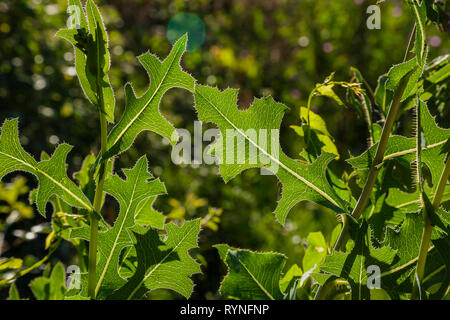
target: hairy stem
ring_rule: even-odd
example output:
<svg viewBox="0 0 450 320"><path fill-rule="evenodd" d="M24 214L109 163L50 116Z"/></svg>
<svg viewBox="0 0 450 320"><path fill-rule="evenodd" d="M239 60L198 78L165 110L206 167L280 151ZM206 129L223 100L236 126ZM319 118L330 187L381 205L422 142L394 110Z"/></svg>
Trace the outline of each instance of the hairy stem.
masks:
<svg viewBox="0 0 450 320"><path fill-rule="evenodd" d="M400 109L401 99L406 88L407 83L411 73L403 78L397 88L387 116L377 148L375 156L370 168L369 174L364 187L356 205L351 214L356 219L358 219L366 208L367 204L379 171L379 165L382 164L388 140L392 130L393 125L397 117L398 111Z"/></svg>

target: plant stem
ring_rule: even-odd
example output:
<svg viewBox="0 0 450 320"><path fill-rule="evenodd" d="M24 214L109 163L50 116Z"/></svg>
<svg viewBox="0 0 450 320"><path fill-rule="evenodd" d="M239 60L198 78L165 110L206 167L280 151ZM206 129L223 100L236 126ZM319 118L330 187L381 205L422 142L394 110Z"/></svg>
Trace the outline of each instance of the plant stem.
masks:
<svg viewBox="0 0 450 320"><path fill-rule="evenodd" d="M401 99L406 88L411 72L400 81L400 82L396 90L385 122L383 128L374 159L371 165L368 177L356 205L351 214L353 218L358 219L364 211L366 207L379 172L379 166L382 164L388 140L392 130L393 125L397 117L398 111L400 109ZM348 225L344 224L341 233L335 246L335 250L343 250L349 238L348 231Z"/></svg>
<svg viewBox="0 0 450 320"><path fill-rule="evenodd" d="M427 211L425 206L423 206L424 225L417 263L416 272L417 278L414 283L411 299L416 301L420 296L420 290L419 285L422 281L424 274L427 256L431 239L432 227L430 215ZM439 180L438 187L435 196L433 200L433 209L437 211L440 205L446 184L450 174L450 158L447 156L446 164Z"/></svg>
<svg viewBox="0 0 450 320"><path fill-rule="evenodd" d="M307 105L307 122L308 128L306 133L305 131L305 135L306 139L305 142L307 146L309 143L311 126L310 123L310 112L312 99L314 96L316 92L316 88L314 88L310 93L308 98ZM313 144L313 148L315 149L315 147Z"/></svg>
<svg viewBox="0 0 450 320"><path fill-rule="evenodd" d="M342 214L342 229L336 242L334 246L334 250L337 251L341 250L344 247L348 240L349 234L349 224L348 217L345 213L343 216Z"/></svg>
<svg viewBox="0 0 450 320"><path fill-rule="evenodd" d="M351 214L356 219L358 219L366 208L369 198L379 172L379 166L383 161L384 155L390 134L391 134L392 128L397 116L401 103L401 99L405 90L411 73L403 78L398 86L397 90L396 90L387 116L377 148L375 156L370 169L369 174L364 187L356 205Z"/></svg>
<svg viewBox="0 0 450 320"><path fill-rule="evenodd" d="M96 262L98 239L98 217L101 213L101 209L103 202L103 190L105 175L106 161L102 161L99 170L99 176L94 198L94 212L92 212L91 217L89 251L88 282L88 294L91 299L95 299L96 295ZM106 152L107 144L107 122L105 114L104 102L102 84L102 71L100 65L100 50L99 45L100 29L97 24L96 34L97 50L97 88L98 108L100 120L101 142L101 148L99 156L100 157ZM95 172L94 174L94 180L95 178Z"/></svg>
<svg viewBox="0 0 450 320"><path fill-rule="evenodd" d="M91 224L89 248L88 285L88 294L91 299L95 299L96 294L95 290L96 282L96 261L98 237L98 219L97 214L100 214L103 201L103 189L105 177L104 170L105 172L105 162L102 162L99 169L99 180L96 187L94 199L94 211L91 215ZM101 147L100 156L103 155L106 150L107 129L107 125L105 116L100 110L101 136Z"/></svg>

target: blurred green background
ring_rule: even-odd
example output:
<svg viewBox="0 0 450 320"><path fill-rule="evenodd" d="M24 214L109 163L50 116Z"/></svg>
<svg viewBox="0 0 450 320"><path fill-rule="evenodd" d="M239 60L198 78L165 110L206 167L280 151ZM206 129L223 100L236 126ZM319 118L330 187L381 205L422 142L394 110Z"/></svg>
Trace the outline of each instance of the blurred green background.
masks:
<svg viewBox="0 0 450 320"><path fill-rule="evenodd" d="M284 151L291 157L298 157L300 146L298 137L289 126L299 124L299 107L305 106L309 92L331 72L336 71L335 79L349 81L351 66L357 67L374 88L378 77L392 65L402 61L414 21L404 0L389 0L381 6L381 30L368 30L366 8L377 1L359 0L141 0L97 1L109 32L109 46L112 57L110 79L116 93L116 119L120 118L125 104L123 85L131 81L139 96L148 86L148 78L135 57L149 50L164 59L170 49L168 27L171 19L180 13L194 14L204 24L205 38L203 44L185 54L182 65L201 83L215 86L240 88L239 105L244 108L250 105L254 97L270 95L290 108L282 122L281 141ZM248 170L227 184L223 183L215 166L177 166L170 161L171 147L155 134L142 133L133 147L116 160L116 169L130 166L143 154L149 155L151 171L165 182L169 195L158 198L155 208L175 219L205 217L212 208L223 209L217 229L205 228L200 237L200 248L192 253L203 265L203 274L194 276L196 284L193 299L214 299L225 271L212 244L223 243L259 251L278 251L289 256L288 266L294 263L300 264L307 244L306 237L311 231L321 231L328 240L338 220L333 212L310 203L301 203L292 210L285 226L281 226L272 214L281 191L275 176L261 176L258 169ZM56 31L67 24L66 0L0 0L0 121L12 117L20 117L20 138L26 150L38 157L42 150L51 154L58 143L65 142L75 146L68 159L70 175L79 169L83 158L90 152L97 153L99 144L97 112L84 96L75 74L72 47L65 41L55 36ZM32 188L36 181L30 176L25 176L28 181L11 201L5 200L6 190L0 189L3 240L1 256L29 257L30 261L43 256L47 220L36 214L14 223L4 231L4 217L13 211L30 210L16 207L20 201L27 203L26 188ZM364 122L350 108L338 105L330 99L318 98L313 100L313 109L325 119L342 157L335 165L344 169L344 161L349 155L342 150L357 154L366 148L367 132ZM193 130L194 112L192 95L180 89L173 89L162 99L161 112L177 127ZM434 57L449 52L450 38L429 27L430 56ZM71 245L65 242L52 258L60 259L66 264L77 263ZM110 198L104 214L109 222L114 223L117 204ZM25 285L35 274L31 274L16 282L22 295L29 294ZM163 290L151 294L152 298L179 297ZM17 174L5 176L5 183L13 181ZM31 226L42 223L42 228L31 233ZM197 21L193 26L201 29Z"/></svg>

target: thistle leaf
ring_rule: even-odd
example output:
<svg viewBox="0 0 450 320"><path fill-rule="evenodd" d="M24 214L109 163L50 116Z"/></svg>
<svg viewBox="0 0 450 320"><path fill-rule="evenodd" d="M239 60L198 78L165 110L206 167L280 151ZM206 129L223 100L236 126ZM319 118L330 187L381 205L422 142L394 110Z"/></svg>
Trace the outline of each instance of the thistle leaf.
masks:
<svg viewBox="0 0 450 320"><path fill-rule="evenodd" d="M45 160L38 162L21 147L18 137L18 118L10 120L5 120L1 130L0 143L0 179L8 173L15 171L26 171L36 176L39 181L39 186L35 196L38 210L44 217L46 204L53 195L57 195L59 197L70 206L89 210L93 210L90 202L75 184L75 183L68 178L66 172L66 159L68 152L73 148L69 145L64 143L59 145L54 152L53 156L49 160Z"/></svg>
<svg viewBox="0 0 450 320"><path fill-rule="evenodd" d="M415 93L418 85L419 80L422 76L428 51L428 49L426 49L423 60L420 65L416 56L410 60L393 66L389 71L387 75L388 79L386 83L386 90L394 91L401 81L407 74L411 73L407 82L405 90L402 96L401 101L405 101L409 97Z"/></svg>
<svg viewBox="0 0 450 320"><path fill-rule="evenodd" d="M352 290L353 299L370 299L370 292L367 285L369 273L368 267L374 265L379 267L382 272L388 270L396 255L396 251L386 246L379 248L374 248L370 242L366 240L366 236L369 231L367 223L364 222L362 226L357 231L355 237L355 244L351 252L334 251L331 255L327 256L320 266L321 273L329 274L348 280ZM382 280L381 284L384 289L384 283Z"/></svg>
<svg viewBox="0 0 450 320"><path fill-rule="evenodd" d="M82 88L89 101L99 107L98 88L99 81L102 88L101 92L104 105L104 110L100 110L105 113L106 117L109 122L114 122L114 115L115 99L113 90L108 77L110 65L110 56L108 50L108 39L105 27L99 11L95 4L92 0L87 0L86 10L84 10L79 0L69 0L68 4L70 8L75 8L74 14L79 16L80 26L73 26L69 29L62 29L58 31L56 35L68 41L73 45L75 54L75 64L76 72Z"/></svg>
<svg viewBox="0 0 450 320"><path fill-rule="evenodd" d="M105 157L110 157L123 152L129 148L138 134L144 130L151 130L166 138L173 144L179 139L172 125L160 114L159 109L160 100L166 91L175 87L183 88L193 92L194 88L194 79L180 68L180 60L186 48L187 39L187 35L183 35L174 45L171 52L165 60L161 62L157 57L148 52L138 57L139 60L148 73L150 78L150 85L147 91L140 97L136 97L134 91L129 83L125 85L126 101L125 111L121 119L112 130L108 137L108 151Z"/></svg>
<svg viewBox="0 0 450 320"><path fill-rule="evenodd" d="M393 296L403 292L410 292L414 279L414 273L419 252L423 227L424 224L422 216L417 213L407 213L406 217L400 227L394 229L388 226L383 244L397 251L397 256L389 271L382 274L382 283L386 284L386 288ZM425 276L430 273L429 270L441 267L444 263L438 253L434 246L430 246L428 253L427 264L427 268ZM432 233L432 240L443 239L444 235L435 229Z"/></svg>
<svg viewBox="0 0 450 320"><path fill-rule="evenodd" d="M389 105L392 100L393 96L393 92L389 90L387 90L386 85L386 84L389 79L386 73L385 75L381 75L378 79L378 84L375 91L375 102L385 115L387 114Z"/></svg>
<svg viewBox="0 0 450 320"><path fill-rule="evenodd" d="M109 298L123 300L138 299L143 296L146 292L160 288L167 288L175 291L189 298L193 290L194 285L190 277L193 274L200 272L200 265L187 252L197 246L198 235L200 231L200 219L190 221L186 221L180 228L173 223L166 224L166 237L158 235L156 230L149 228L135 227L133 230L133 235L137 257L137 266L134 275L126 281L124 279L125 284Z"/></svg>
<svg viewBox="0 0 450 320"><path fill-rule="evenodd" d="M417 0L407 0L408 3L414 15L416 23L416 30L415 49L417 60L418 66L423 66L425 62L426 56L426 33L425 31L427 15L426 2L428 2L423 0L420 6Z"/></svg>
<svg viewBox="0 0 450 320"><path fill-rule="evenodd" d="M118 217L113 227L103 232L99 232L98 239L98 243L99 259L97 265L96 297L101 298L105 298L127 281L119 275L118 267L119 257L122 250L127 247L134 245L129 230L135 226L135 217L138 209L141 203L149 199L151 203L158 195L166 193L165 185L158 179L154 179L153 175L148 172L147 157L143 155L137 162L133 169L123 169L127 179L123 180L116 175L108 177L104 184L104 190L118 200L121 209ZM81 238L89 241L89 227L73 229L71 236L73 238ZM86 293L87 289L83 287L82 295Z"/></svg>
<svg viewBox="0 0 450 320"><path fill-rule="evenodd" d="M286 257L278 253L259 253L241 249L235 250L225 245L219 245L218 249L224 262L227 265L229 272L225 277L221 285L220 292L223 296L240 299L249 300L281 300L284 296L280 288L280 283L281 273L286 261ZM224 248L229 249L224 256Z"/></svg>
<svg viewBox="0 0 450 320"><path fill-rule="evenodd" d="M340 213L345 212L346 204L336 193L329 184L325 175L326 168L335 155L324 152L311 164L302 164L286 156L281 149L279 142L279 129L286 106L275 102L271 97L256 99L251 107L243 112L237 108L237 98L238 90L232 89L227 89L223 91L206 86L196 85L195 92L195 102L199 120L206 122L212 122L218 125L221 135L212 149L213 154L219 159L221 175L226 183L242 171L254 167L265 168L276 174L283 185L283 194L275 211L278 221L283 224L291 208L297 203L304 200L309 200L329 207ZM237 137L237 143L233 140Z"/></svg>

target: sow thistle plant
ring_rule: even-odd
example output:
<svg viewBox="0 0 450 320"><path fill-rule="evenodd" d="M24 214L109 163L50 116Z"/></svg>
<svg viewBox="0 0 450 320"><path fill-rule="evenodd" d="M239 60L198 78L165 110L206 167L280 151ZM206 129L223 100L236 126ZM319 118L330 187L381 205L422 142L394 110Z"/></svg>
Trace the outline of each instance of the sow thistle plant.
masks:
<svg viewBox="0 0 450 320"><path fill-rule="evenodd" d="M168 56L162 61L148 51L137 58L150 77L148 89L138 98L129 82L125 85L126 107L119 121L114 120L115 97L108 75L110 63L108 37L99 10L92 0L83 7L79 0L69 0L70 13L78 13L76 24L56 34L74 45L76 74L87 98L98 110L101 144L99 154L88 154L73 180L66 175L66 158L72 147L65 143L58 145L52 155L42 153L39 161L25 151L19 143L18 119L6 119L1 127L0 148L0 177L15 171L26 171L39 180L38 188L30 192L30 200L45 218L47 202L53 205L52 231L47 239L48 255L27 269L21 269L21 259L11 258L0 261L0 270L15 270L14 275L0 281L1 286L10 286L10 299L21 299L13 281L45 263L61 241L69 241L78 249L80 266L85 262L78 286L65 285L64 267L59 263L29 284L37 299L141 299L147 292L160 288L171 289L188 298L193 290L192 275L202 271L188 251L196 247L202 223L200 219L186 221L181 225L166 223L163 215L152 208L155 198L167 192L164 183L149 173L147 156L140 157L132 168L123 169L123 179L114 171L114 159L131 147L136 137L144 130L154 131L175 146L179 139L176 128L160 114L159 104L166 91L174 87L183 88L194 95L198 121L215 123L220 133L213 152L218 159L220 175L226 183L246 169L257 167L272 171L282 185L282 194L273 213L280 224L284 224L291 209L299 202L309 200L334 210L341 221L328 243L320 232L311 233L307 239L309 244L302 262L294 263L288 271L284 270L287 259L283 254L272 252L261 253L220 244L214 245L228 270L219 292L225 298L246 299L448 299L450 284L450 216L444 202L450 199L449 174L450 129L439 128L430 112L428 103L445 104L450 72L450 56L438 57L429 63L425 26L436 21L437 12L431 1L406 0L415 19L415 38L413 51L408 49L404 60L379 78L374 91L355 67L351 69L353 77L350 82L336 81L333 74L312 90L306 106L300 108L300 126L292 126L304 146L299 159L292 159L281 150L278 133L286 106L270 97L255 98L253 105L243 111L237 108L238 89L220 89L201 85L179 66L188 41L186 34L177 40ZM338 150L322 118L311 109L311 101L318 96L330 97L340 105L349 104L367 124L368 150L347 160L354 170L336 173L330 166L331 162L344 154ZM233 131L245 145L245 150L255 148L260 156L240 162L223 161L228 149L227 131ZM100 215L106 194L114 197L121 206L113 226ZM398 135L399 117L407 112L415 113L415 133L413 137ZM264 131L267 135L264 144L248 134L249 130ZM334 92L337 86L347 91L345 101ZM414 186L410 186L410 175L399 174L404 171L411 172ZM213 223L220 213L211 215ZM277 166L267 166L268 161Z"/></svg>

